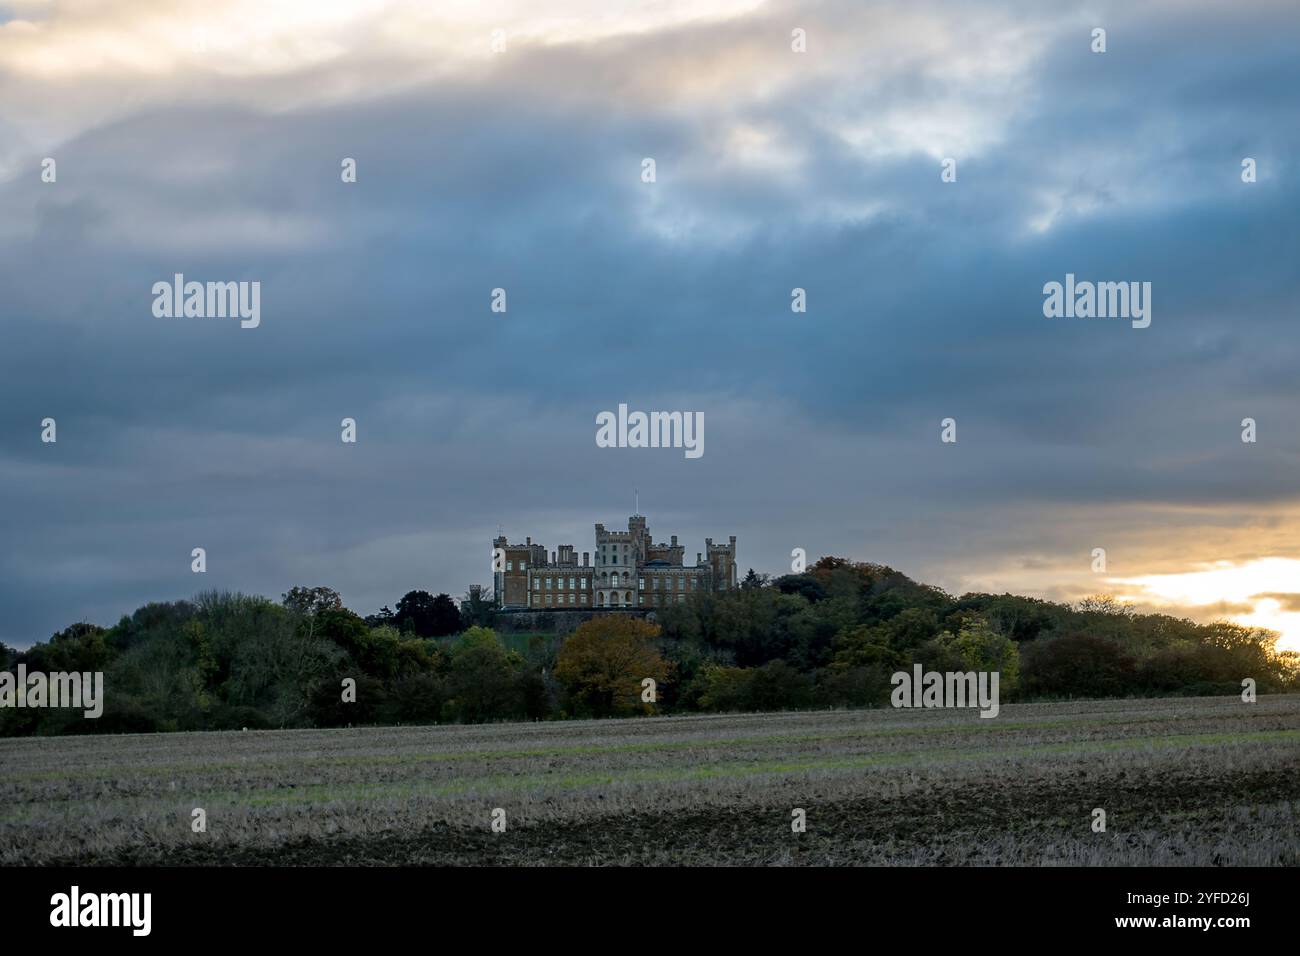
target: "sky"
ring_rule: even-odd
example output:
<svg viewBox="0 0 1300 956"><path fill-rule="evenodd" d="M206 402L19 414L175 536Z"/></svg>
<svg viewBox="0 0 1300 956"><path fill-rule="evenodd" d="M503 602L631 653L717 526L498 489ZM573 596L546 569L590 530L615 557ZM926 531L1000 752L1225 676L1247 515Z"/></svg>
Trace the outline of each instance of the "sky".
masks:
<svg viewBox="0 0 1300 956"><path fill-rule="evenodd" d="M1065 601L1108 592L1147 609L1275 627L1300 650L1300 123L1300 10L1294 3L782 2L518 2L213 2L209 0L0 0L0 641L23 648L80 619L109 625L141 604L222 588L277 597L294 585L329 585L363 615L417 588L458 594L489 579L493 536L592 550L594 523L623 528L637 498L656 539L678 534L689 556L734 533L741 570L788 573L793 549L884 563L950 591L1006 591ZM619 407L702 413L705 450L597 447L596 415ZM1151 323L1044 316L1044 284L1082 280L1151 282ZM259 282L260 322L154 315L153 283L186 280ZM355 419L357 442L341 442L341 419ZM193 548L206 549L207 572L191 572ZM794 288L806 290L806 312L791 311ZM43 419L55 419L57 442L42 441Z"/></svg>

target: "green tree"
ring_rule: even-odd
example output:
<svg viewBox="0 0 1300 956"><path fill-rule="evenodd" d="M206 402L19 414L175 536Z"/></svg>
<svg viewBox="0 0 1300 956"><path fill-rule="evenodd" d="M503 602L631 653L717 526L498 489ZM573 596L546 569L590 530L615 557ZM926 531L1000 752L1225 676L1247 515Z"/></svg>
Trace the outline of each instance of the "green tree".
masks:
<svg viewBox="0 0 1300 956"><path fill-rule="evenodd" d="M968 671L998 672L1000 692L1009 694L1015 691L1019 682L1019 649L1014 641L997 633L984 620L973 620L965 622L957 635L945 631L935 640L939 647L953 656L958 665L957 669Z"/></svg>
<svg viewBox="0 0 1300 956"><path fill-rule="evenodd" d="M296 586L281 596L283 606L290 610L306 616L312 616L324 611L342 609L344 606L340 595L332 589L325 587L308 588L300 586Z"/></svg>
<svg viewBox="0 0 1300 956"><path fill-rule="evenodd" d="M507 651L491 629L475 627L465 631L452 646L449 653L450 660L446 679L447 711L452 718L467 722L514 719L524 716L526 704L519 684L524 665L519 655Z"/></svg>
<svg viewBox="0 0 1300 956"><path fill-rule="evenodd" d="M1026 645L1022 650L1023 688L1026 694L1040 696L1108 697L1123 695L1135 688L1137 668L1135 659L1114 641L1087 633L1073 633L1056 637L1041 639Z"/></svg>
<svg viewBox="0 0 1300 956"><path fill-rule="evenodd" d="M904 663L902 656L890 646L890 629L882 624L871 626L861 624L854 627L841 630L835 637L832 670L842 672L856 668L879 664L894 666Z"/></svg>
<svg viewBox="0 0 1300 956"><path fill-rule="evenodd" d="M432 607L431 634L421 636L440 637L459 633L462 629L460 610L450 596L445 593L439 593L434 599Z"/></svg>
<svg viewBox="0 0 1300 956"><path fill-rule="evenodd" d="M448 594L440 593L436 597L422 590L408 592L399 602L393 620L400 630L428 638L447 636L461 631L461 613Z"/></svg>
<svg viewBox="0 0 1300 956"><path fill-rule="evenodd" d="M739 712L747 709L753 669L736 667L728 667L709 662L702 666L693 681L688 696L699 710L710 712Z"/></svg>
<svg viewBox="0 0 1300 956"><path fill-rule="evenodd" d="M105 629L94 624L79 622L53 635L48 643L35 645L27 654L27 664L30 669L48 672L94 672L103 670L114 656L113 650L107 642Z"/></svg>
<svg viewBox="0 0 1300 956"><path fill-rule="evenodd" d="M809 676L799 671L783 660L774 660L754 670L749 683L747 709L758 711L770 711L805 708L812 704L813 684Z"/></svg>

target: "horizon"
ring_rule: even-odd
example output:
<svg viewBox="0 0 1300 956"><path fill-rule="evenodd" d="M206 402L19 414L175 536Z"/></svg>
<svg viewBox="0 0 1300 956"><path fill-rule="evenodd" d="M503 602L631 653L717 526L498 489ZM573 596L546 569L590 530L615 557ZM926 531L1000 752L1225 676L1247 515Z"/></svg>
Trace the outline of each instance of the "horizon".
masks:
<svg viewBox="0 0 1300 956"><path fill-rule="evenodd" d="M990 590L974 590L954 591L942 585L915 575L886 561L877 561L845 555L823 554L813 557L815 550L808 553L806 567L811 570L822 560L830 559L883 567L900 574L917 584L936 587L955 601L976 594L1007 595L1041 600L1072 608L1078 604L1014 591ZM1123 606L1139 614L1164 614L1202 624L1223 621L1276 630L1263 624L1237 618L1209 609L1198 615L1181 610L1179 605L1139 604L1113 590L1103 590L1084 595L1080 599L1108 597L1114 598ZM151 603L170 603L191 601L206 591L221 592L226 589L206 587L183 596L158 597L125 612L112 621L69 621L63 628L79 623L87 623L109 629L141 607ZM303 587L326 587L339 594L345 608L363 618L378 614L384 608L392 609L406 592L394 595L389 601L373 608L356 608L347 600L346 593L325 582L297 582ZM459 604L474 584L481 584L487 593L493 593L490 575L482 582L472 582L461 589L448 589L437 586L426 586L409 589L435 595L444 594ZM783 572L766 570L737 561L738 586L743 585L747 573L752 570L767 585L774 585L779 578L797 573L788 569ZM279 595L257 590L229 592L280 603L286 590ZM1287 635L1281 634L1275 651L1300 651L1300 647L1291 646L1284 640ZM16 650L29 650L33 644L49 641L48 636L24 645L1 642ZM549 611L553 609L540 607L514 610ZM558 542L554 545L546 545L548 551L568 542ZM575 610L575 608L554 608L557 613ZM740 554L740 539L738 535L737 548ZM533 545L545 544L535 539ZM599 610L585 607L576 610ZM581 549L575 545L575 550L581 555ZM1183 576L1173 575L1175 581Z"/></svg>

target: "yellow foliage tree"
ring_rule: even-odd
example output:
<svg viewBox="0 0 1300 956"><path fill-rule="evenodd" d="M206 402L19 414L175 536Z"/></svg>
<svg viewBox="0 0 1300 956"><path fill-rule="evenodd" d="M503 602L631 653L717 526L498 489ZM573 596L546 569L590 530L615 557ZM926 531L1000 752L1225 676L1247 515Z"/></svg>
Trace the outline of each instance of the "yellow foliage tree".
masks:
<svg viewBox="0 0 1300 956"><path fill-rule="evenodd" d="M643 701L643 681L648 678L654 680L656 689L668 680L672 667L660 654L654 642L661 632L659 627L639 619L617 615L606 615L585 622L568 637L558 655L555 676L564 686L577 709L599 717L638 712L655 713L655 703Z"/></svg>

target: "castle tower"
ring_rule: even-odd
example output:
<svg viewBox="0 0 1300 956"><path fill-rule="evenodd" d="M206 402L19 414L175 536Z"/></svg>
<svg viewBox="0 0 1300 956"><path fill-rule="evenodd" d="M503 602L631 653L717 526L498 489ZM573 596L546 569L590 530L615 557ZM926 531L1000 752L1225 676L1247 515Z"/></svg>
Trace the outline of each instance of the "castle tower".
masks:
<svg viewBox="0 0 1300 956"><path fill-rule="evenodd" d="M728 590L738 586L736 563L736 537L731 535L728 544L714 544L712 538L706 538L707 559L712 571L714 590Z"/></svg>
<svg viewBox="0 0 1300 956"><path fill-rule="evenodd" d="M651 537L648 531L645 517L640 515L629 516L628 525L629 532L631 539L634 562L638 564L646 560L647 551L651 543Z"/></svg>
<svg viewBox="0 0 1300 956"><path fill-rule="evenodd" d="M632 531L623 532L607 531L603 524L597 523L594 577L595 607L621 607L636 606L637 581L636 577L637 561ZM642 524L640 530L644 528L644 518Z"/></svg>

